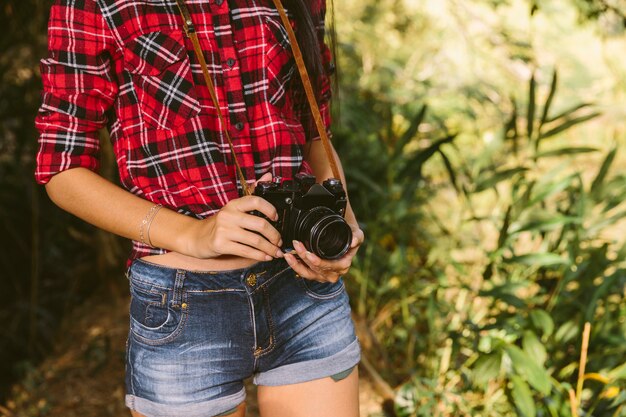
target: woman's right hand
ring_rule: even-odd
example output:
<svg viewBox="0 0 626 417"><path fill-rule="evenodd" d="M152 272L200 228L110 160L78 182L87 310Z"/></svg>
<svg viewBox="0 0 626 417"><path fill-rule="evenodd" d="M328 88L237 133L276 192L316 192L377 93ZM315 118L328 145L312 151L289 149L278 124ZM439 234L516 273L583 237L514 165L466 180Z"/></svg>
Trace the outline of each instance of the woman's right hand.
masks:
<svg viewBox="0 0 626 417"><path fill-rule="evenodd" d="M214 215L204 220L199 220L190 231L189 244L189 255L199 258L212 258L224 255L233 255L260 261L265 261L284 256L280 247L282 243L280 234L265 218L253 215L248 212L256 210L265 215L268 219L277 220L278 216L275 207L266 200L257 196L245 196L230 201ZM268 180L265 175L260 181Z"/></svg>

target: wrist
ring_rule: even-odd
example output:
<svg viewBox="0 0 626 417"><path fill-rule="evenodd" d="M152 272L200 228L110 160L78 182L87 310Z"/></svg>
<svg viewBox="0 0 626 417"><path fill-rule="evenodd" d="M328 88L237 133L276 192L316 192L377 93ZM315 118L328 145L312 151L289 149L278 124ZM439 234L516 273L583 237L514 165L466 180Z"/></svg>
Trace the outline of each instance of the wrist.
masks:
<svg viewBox="0 0 626 417"><path fill-rule="evenodd" d="M185 216L185 220L181 222L179 232L176 233L176 244L177 248L176 251L185 255L197 258L201 258L200 249L199 244L200 240L199 236L200 222L209 220L200 220L189 216Z"/></svg>

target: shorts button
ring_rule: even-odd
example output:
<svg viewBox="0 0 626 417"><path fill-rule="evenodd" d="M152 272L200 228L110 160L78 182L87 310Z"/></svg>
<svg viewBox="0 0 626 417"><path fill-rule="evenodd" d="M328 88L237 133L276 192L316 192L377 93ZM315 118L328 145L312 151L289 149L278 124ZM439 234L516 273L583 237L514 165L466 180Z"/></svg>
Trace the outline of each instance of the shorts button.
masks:
<svg viewBox="0 0 626 417"><path fill-rule="evenodd" d="M223 2L223 0L215 0L216 5L221 6Z"/></svg>
<svg viewBox="0 0 626 417"><path fill-rule="evenodd" d="M236 63L235 59L231 58L228 58L226 62L227 65L232 68L235 64Z"/></svg>
<svg viewBox="0 0 626 417"><path fill-rule="evenodd" d="M242 122L238 122L235 124L235 128L239 131L243 130L244 128L244 123Z"/></svg>
<svg viewBox="0 0 626 417"><path fill-rule="evenodd" d="M255 286L257 282L257 278L256 274L252 273L251 273L247 276L246 281L246 283L251 287Z"/></svg>

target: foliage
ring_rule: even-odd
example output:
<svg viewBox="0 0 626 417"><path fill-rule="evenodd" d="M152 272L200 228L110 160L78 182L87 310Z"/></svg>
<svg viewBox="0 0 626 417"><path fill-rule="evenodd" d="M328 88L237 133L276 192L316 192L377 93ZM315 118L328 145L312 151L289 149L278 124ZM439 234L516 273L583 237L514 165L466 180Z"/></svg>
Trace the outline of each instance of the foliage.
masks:
<svg viewBox="0 0 626 417"><path fill-rule="evenodd" d="M583 27L564 22L567 12L593 22L602 34L623 40L620 0L565 0L541 1L519 0L344 0L335 2L339 45L340 84L334 140L346 169L351 200L368 238L347 280L364 355L395 392L395 414L402 416L618 416L626 414L626 324L624 228L626 176L616 169L623 163L624 101L623 80L609 80L607 74L619 74L620 65L592 60L592 47L579 59L570 56L574 39L550 35L544 25L578 33ZM10 377L47 353L61 316L90 292L119 272L109 265L122 265L120 243L55 208L32 179L36 132L31 124L39 99L37 59L44 54L44 29L49 1L26 0L17 7L11 4L0 5L0 21L11 35L0 39L0 240L1 285L11 296L0 317L7 324L1 344L2 374ZM588 340L584 335L585 322L591 324ZM612 65L611 71L598 72L601 67ZM103 161L110 173L113 161Z"/></svg>
<svg viewBox="0 0 626 417"><path fill-rule="evenodd" d="M50 2L41 0L28 0L20 3L19 7L11 3L0 4L0 24L10 36L0 37L0 123L0 253L0 285L7 296L0 314L0 320L6 324L0 339L0 398L2 398L9 383L49 352L61 317L82 300L85 295L100 287L114 271L119 272L113 265L122 265L119 242L65 213L52 204L46 196L44 188L35 184L33 176L37 134L33 122L35 113L39 105L41 84L38 69L38 60L45 55L45 28Z"/></svg>
<svg viewBox="0 0 626 417"><path fill-rule="evenodd" d="M524 415L528 416L621 415L626 412L626 387L622 363L626 354L625 241L616 231L625 215L626 177L613 171L619 156L616 142L609 151L601 141L576 140L576 136L601 116L596 103L575 103L558 97L560 75L538 68L530 41L520 49L520 34L514 35L501 55L510 69L513 61L523 64L529 75L525 91L518 84L481 79L472 85L451 81L459 90L442 100L442 79L459 68L443 66L432 40L436 31L420 11L406 9L399 19L396 15L399 2L382 1L373 6L346 5L358 19L372 25L367 34L356 27L342 46L340 57L348 92L343 94L340 112L344 130L335 136L347 169L351 201L365 226L366 244L358 263L351 271L356 314L366 357L397 392L396 413L403 416L458 415ZM409 45L411 36L422 31L431 36L423 51L398 47L380 54L382 32L397 45ZM585 372L579 379L584 323L592 323ZM415 84L403 69L417 61L428 77ZM428 93L428 110L422 95L424 88ZM501 32L511 35L515 29L504 27ZM427 69L438 64L437 72Z"/></svg>

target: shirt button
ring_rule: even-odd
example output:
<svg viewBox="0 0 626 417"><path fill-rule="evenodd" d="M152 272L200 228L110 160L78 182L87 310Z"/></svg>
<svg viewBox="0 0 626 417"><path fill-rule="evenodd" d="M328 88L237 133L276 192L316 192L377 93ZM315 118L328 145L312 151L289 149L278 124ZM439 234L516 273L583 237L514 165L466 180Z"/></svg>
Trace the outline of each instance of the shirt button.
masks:
<svg viewBox="0 0 626 417"><path fill-rule="evenodd" d="M223 2L223 0L215 0L215 4L218 6L221 6Z"/></svg>
<svg viewBox="0 0 626 417"><path fill-rule="evenodd" d="M227 65L232 68L235 64L235 60L232 58L228 58L226 62Z"/></svg>
<svg viewBox="0 0 626 417"><path fill-rule="evenodd" d="M243 130L244 128L244 123L242 122L238 122L235 124L235 128L239 131Z"/></svg>

